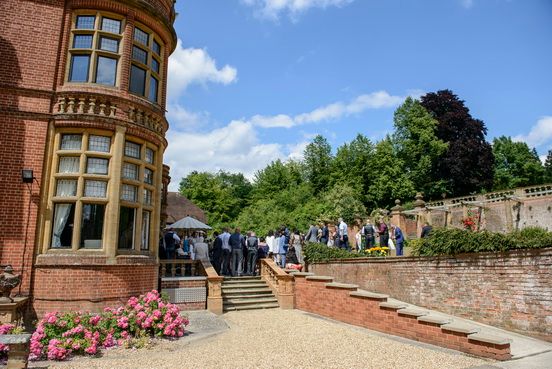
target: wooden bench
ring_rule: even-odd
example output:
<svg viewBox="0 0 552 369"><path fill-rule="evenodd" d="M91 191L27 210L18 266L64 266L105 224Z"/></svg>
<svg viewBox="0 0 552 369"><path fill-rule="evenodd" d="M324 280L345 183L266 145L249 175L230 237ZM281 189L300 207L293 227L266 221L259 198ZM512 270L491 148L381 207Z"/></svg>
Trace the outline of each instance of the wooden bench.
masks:
<svg viewBox="0 0 552 369"><path fill-rule="evenodd" d="M8 360L7 365L7 369L26 369L27 367L29 352L29 345L31 334L18 334L12 335L8 334L6 335L0 335L0 344L3 344L9 346Z"/></svg>

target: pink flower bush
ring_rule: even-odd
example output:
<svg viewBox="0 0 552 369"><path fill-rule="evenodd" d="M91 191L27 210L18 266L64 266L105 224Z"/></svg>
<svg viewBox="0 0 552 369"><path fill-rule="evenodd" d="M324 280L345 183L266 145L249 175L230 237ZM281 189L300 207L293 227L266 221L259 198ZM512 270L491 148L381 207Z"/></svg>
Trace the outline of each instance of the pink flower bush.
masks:
<svg viewBox="0 0 552 369"><path fill-rule="evenodd" d="M71 355L80 354L95 355L103 348L108 348L123 344L127 340L137 337L145 337L175 338L182 337L189 322L186 318L181 316L179 307L164 300L158 292L154 290L138 297L131 297L125 305L115 308L107 308L100 314L77 312L60 313L56 312L47 313L39 323L31 338L31 360L46 358L50 360L65 360ZM0 334L4 334L2 329L8 331L9 328L0 328Z"/></svg>
<svg viewBox="0 0 552 369"><path fill-rule="evenodd" d="M0 335L7 334L17 334L22 333L23 329L16 326L17 325L11 324L0 324ZM0 344L0 360L4 360L7 356L8 351L9 353L9 346L7 345Z"/></svg>

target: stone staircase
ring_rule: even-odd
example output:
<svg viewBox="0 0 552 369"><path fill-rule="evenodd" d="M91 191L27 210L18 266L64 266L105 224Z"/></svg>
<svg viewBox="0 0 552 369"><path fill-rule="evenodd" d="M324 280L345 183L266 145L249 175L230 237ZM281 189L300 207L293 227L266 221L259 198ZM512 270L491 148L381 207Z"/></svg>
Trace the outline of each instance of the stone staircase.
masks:
<svg viewBox="0 0 552 369"><path fill-rule="evenodd" d="M278 301L265 281L259 276L253 276L249 277L225 277L222 283L223 311L225 312L229 311L259 309L275 308L279 307Z"/></svg>

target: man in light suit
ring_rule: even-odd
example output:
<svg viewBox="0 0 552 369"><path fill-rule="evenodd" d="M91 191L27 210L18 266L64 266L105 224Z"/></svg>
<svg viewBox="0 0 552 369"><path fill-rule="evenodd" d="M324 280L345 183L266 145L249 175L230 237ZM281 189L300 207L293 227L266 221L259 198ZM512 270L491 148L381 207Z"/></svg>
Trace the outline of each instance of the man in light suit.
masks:
<svg viewBox="0 0 552 369"><path fill-rule="evenodd" d="M318 234L318 227L314 225L311 224L307 233L305 237L305 241L308 242L314 243L318 242L317 236Z"/></svg>

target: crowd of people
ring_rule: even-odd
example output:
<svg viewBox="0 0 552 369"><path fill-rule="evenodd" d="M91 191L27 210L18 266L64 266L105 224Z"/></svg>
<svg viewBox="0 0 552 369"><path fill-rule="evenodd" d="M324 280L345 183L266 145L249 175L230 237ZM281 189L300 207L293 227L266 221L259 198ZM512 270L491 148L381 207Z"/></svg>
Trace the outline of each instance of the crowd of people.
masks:
<svg viewBox="0 0 552 369"><path fill-rule="evenodd" d="M402 230L395 224L387 224L382 217L373 222L368 218L356 233L354 245L350 246L348 226L340 217L335 227L329 227L327 223L311 224L305 234L296 229L290 230L285 224L275 230L270 230L265 237L258 237L255 232L250 231L243 233L240 228L236 228L231 231L225 227L221 232L214 231L212 240L206 240L204 232L195 232L180 236L172 229L168 229L160 240L160 259L186 259L210 261L219 275L230 276L242 276L257 275L259 271L259 260L265 258L272 258L276 264L285 269L291 269L302 270L304 264L303 247L304 243L317 243L350 251L354 250L360 252L376 247L395 249L397 257L403 255L405 237ZM426 222L422 232L422 237L427 236L432 228Z"/></svg>

